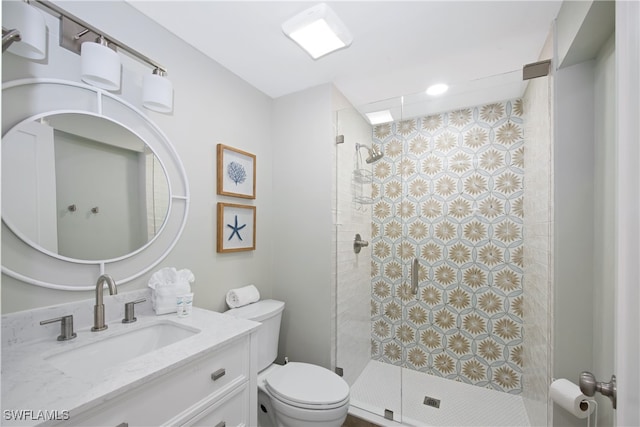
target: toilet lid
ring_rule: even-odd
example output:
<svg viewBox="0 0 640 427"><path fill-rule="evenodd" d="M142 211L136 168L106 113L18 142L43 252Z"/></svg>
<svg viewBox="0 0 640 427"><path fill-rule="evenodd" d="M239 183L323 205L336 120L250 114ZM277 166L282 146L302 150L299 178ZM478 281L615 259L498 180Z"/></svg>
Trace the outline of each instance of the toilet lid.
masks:
<svg viewBox="0 0 640 427"><path fill-rule="evenodd" d="M293 405L307 408L320 407L327 409L340 406L348 402L349 394L349 386L343 379L329 370L319 366L303 363L290 362L268 376L265 380L267 389L278 399Z"/></svg>

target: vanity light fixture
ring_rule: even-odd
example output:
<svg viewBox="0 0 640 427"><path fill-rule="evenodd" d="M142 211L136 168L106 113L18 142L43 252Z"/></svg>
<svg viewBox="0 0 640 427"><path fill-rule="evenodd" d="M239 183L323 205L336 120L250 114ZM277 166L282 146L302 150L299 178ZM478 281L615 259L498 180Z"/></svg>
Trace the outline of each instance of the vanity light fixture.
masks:
<svg viewBox="0 0 640 427"><path fill-rule="evenodd" d="M173 87L171 81L166 78L166 72L158 68L154 69L152 74L145 75L143 79L143 93L142 98L144 107L151 110L163 113L171 112L173 108Z"/></svg>
<svg viewBox="0 0 640 427"><path fill-rule="evenodd" d="M2 5L2 14L3 36L2 40L3 52L8 49L8 51L24 58L35 60L40 60L45 58L46 54L46 24L43 15L37 10L25 1L5 1Z"/></svg>
<svg viewBox="0 0 640 427"><path fill-rule="evenodd" d="M372 125L375 125L384 123L393 122L394 118L389 110L380 111L368 113L365 114Z"/></svg>
<svg viewBox="0 0 640 427"><path fill-rule="evenodd" d="M154 75L145 76L143 84L143 106L151 110L162 112L172 112L173 90L171 82L166 78L166 68L143 54L101 31L79 18L71 14L56 4L48 0L31 0L30 4L20 1L4 1L2 6L3 10L3 51L8 48L10 52L15 48L34 45L39 46L36 42L32 42L31 30L40 28L42 39L41 45L34 53L21 55L33 59L43 59L46 54L46 26L42 10L60 19L60 46L81 55L81 79L86 83L105 90L115 91L120 89L121 75L121 65L118 50L123 50L140 61L152 67ZM21 24L13 18L20 15L30 16L27 24ZM36 21L42 24L36 26ZM18 43L13 42L23 40Z"/></svg>
<svg viewBox="0 0 640 427"><path fill-rule="evenodd" d="M344 24L327 4L321 3L296 15L282 24L282 29L285 34L303 48L313 59L317 59L331 52L347 47L351 44L353 39L349 31Z"/></svg>
<svg viewBox="0 0 640 427"><path fill-rule="evenodd" d="M438 83L440 84L435 84L427 88L426 93L428 95L433 96L437 96L443 94L447 91L449 87L446 84L442 83Z"/></svg>
<svg viewBox="0 0 640 427"><path fill-rule="evenodd" d="M108 47L108 42L102 35L94 42L85 41L81 46L81 79L92 86L111 91L119 90L120 86L121 65L119 56L115 51Z"/></svg>

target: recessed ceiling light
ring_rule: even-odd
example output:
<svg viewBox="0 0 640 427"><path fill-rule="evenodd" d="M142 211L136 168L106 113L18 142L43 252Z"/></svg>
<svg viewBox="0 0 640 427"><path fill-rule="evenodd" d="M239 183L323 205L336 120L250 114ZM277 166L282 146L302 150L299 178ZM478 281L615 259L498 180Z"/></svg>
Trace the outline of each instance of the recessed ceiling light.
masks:
<svg viewBox="0 0 640 427"><path fill-rule="evenodd" d="M352 36L346 27L333 11L324 2L302 12L288 20L282 25L282 29L285 34L301 46L314 60L334 51L349 46L352 41Z"/></svg>
<svg viewBox="0 0 640 427"><path fill-rule="evenodd" d="M384 123L393 122L394 119L389 110L384 110L376 112L366 113L366 115L372 125L375 125Z"/></svg>
<svg viewBox="0 0 640 427"><path fill-rule="evenodd" d="M448 90L448 85L441 83L439 84L435 84L426 89L426 93L427 95L434 96L440 95L444 93Z"/></svg>

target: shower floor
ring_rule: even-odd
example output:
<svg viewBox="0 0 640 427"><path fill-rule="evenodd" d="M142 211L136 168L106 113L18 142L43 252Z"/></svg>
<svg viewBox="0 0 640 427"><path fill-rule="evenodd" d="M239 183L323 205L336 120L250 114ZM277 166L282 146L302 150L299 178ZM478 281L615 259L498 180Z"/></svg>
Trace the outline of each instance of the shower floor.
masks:
<svg viewBox="0 0 640 427"><path fill-rule="evenodd" d="M394 411L394 420L406 425L427 426L530 426L523 401L521 397L434 376L413 370L371 360L351 388L351 414L375 423L385 425L396 424L383 418L385 409ZM440 400L440 408L434 408L423 404L426 395ZM400 371L403 377L402 400L400 394ZM402 412L402 420L398 417Z"/></svg>

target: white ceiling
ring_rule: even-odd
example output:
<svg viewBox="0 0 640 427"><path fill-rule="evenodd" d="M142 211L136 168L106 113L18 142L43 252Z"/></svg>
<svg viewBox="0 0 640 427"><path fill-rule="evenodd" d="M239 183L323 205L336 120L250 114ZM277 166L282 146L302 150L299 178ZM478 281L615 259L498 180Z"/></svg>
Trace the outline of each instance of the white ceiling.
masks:
<svg viewBox="0 0 640 427"><path fill-rule="evenodd" d="M435 107L446 104L445 99L468 98L462 94L486 92L499 99L521 96L523 88L521 69L523 65L537 61L543 44L562 1L330 1L326 2L349 28L354 40L351 46L316 60L312 59L281 32L281 24L294 15L320 2L284 1L129 1L133 6L264 93L275 98L331 81L361 112L385 108L385 99L397 104L400 96L405 96L405 101L435 82L450 83L451 89Z"/></svg>

